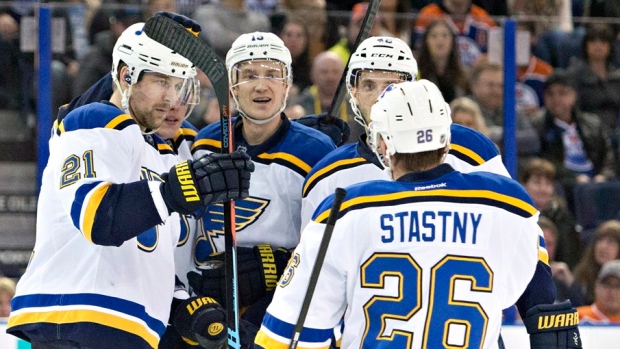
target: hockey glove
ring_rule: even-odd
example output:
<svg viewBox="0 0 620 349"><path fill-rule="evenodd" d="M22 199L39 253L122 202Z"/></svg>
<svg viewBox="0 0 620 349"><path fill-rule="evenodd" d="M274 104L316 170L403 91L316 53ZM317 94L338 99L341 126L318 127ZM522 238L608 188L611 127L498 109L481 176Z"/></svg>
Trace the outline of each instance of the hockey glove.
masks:
<svg viewBox="0 0 620 349"><path fill-rule="evenodd" d="M166 12L160 11L155 14L154 17L159 16L167 17L171 19L185 27L189 31L197 37L201 31L201 27L198 23L191 19L183 15L178 14L173 12Z"/></svg>
<svg viewBox="0 0 620 349"><path fill-rule="evenodd" d="M191 345L199 345L203 348L208 349L216 349L225 348L227 339L226 311L214 299L207 297L190 297L178 306L172 319L173 326L181 336L185 342Z"/></svg>
<svg viewBox="0 0 620 349"><path fill-rule="evenodd" d="M305 116L294 121L296 121L304 125L318 130L330 137L336 146L340 146L346 143L349 139L351 133L349 125L344 121L338 117L330 118L327 117L327 113L322 113L317 115L315 114Z"/></svg>
<svg viewBox="0 0 620 349"><path fill-rule="evenodd" d="M562 303L538 305L528 310L524 321L527 331L530 336L530 345L532 349L555 349L582 348L580 334L578 329L579 317L576 310L568 300Z"/></svg>
<svg viewBox="0 0 620 349"><path fill-rule="evenodd" d="M237 248L238 295L240 307L250 306L265 296L267 292L274 290L280 277L285 269L291 254L286 248L280 248L274 251L270 245L264 244L249 248ZM187 276L189 284L197 295L212 297L222 304L226 302L226 284L223 252L209 256L207 264L218 267L207 269L202 269L202 275L196 272L189 272Z"/></svg>
<svg viewBox="0 0 620 349"><path fill-rule="evenodd" d="M208 154L194 161L189 160L175 165L168 174L161 175L165 181L160 187L161 193L169 212L177 212L181 214L188 215L213 202L220 202L231 199L246 198L249 194L250 176L254 169L254 165L247 154L243 152L235 152L228 154Z"/></svg>

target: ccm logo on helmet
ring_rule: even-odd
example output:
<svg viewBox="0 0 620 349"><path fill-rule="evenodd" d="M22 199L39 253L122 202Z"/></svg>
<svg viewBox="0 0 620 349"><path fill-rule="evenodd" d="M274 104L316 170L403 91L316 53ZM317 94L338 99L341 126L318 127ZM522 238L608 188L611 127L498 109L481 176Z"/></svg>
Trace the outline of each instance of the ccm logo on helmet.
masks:
<svg viewBox="0 0 620 349"><path fill-rule="evenodd" d="M185 68L189 67L189 65L182 63L174 62L174 61L170 63L171 66L182 67L180 68Z"/></svg>
<svg viewBox="0 0 620 349"><path fill-rule="evenodd" d="M395 57L391 54L381 53L373 53L372 52L371 57L379 57L392 58Z"/></svg>
<svg viewBox="0 0 620 349"><path fill-rule="evenodd" d="M188 162L184 162L175 165L175 171L178 179L181 185L182 190L186 201L188 202L199 201L200 199L198 194L188 166Z"/></svg>

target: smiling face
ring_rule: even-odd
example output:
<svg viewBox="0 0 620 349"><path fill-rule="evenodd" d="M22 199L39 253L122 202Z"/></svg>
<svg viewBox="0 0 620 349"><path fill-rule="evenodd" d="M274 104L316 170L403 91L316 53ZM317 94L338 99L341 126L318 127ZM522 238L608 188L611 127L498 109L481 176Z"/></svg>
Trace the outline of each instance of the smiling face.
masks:
<svg viewBox="0 0 620 349"><path fill-rule="evenodd" d="M532 198L534 202L539 210L543 210L547 208L553 196L554 192L554 188L552 180L547 177L543 175L538 174L536 175L532 175L524 185L525 188Z"/></svg>
<svg viewBox="0 0 620 349"><path fill-rule="evenodd" d="M286 76L286 69L283 63L277 61L263 60L248 61L237 64L234 68L233 77L233 85L232 90L239 109L246 115L251 118L258 120L266 120L277 114L284 105L287 93L288 83Z"/></svg>
<svg viewBox="0 0 620 349"><path fill-rule="evenodd" d="M596 262L600 265L604 264L619 257L620 246L617 240L611 236L605 235L595 240L594 245L594 255Z"/></svg>

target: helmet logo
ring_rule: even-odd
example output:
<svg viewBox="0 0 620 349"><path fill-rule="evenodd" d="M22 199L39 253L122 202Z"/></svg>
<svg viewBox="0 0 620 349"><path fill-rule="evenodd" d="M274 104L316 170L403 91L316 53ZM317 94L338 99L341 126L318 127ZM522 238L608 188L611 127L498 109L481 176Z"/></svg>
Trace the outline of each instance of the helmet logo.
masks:
<svg viewBox="0 0 620 349"><path fill-rule="evenodd" d="M172 61L170 64L172 66L174 66L182 68L188 68L189 66L189 65L182 63Z"/></svg>
<svg viewBox="0 0 620 349"><path fill-rule="evenodd" d="M269 44L265 43L261 44L253 44L245 46L248 48L255 48L269 46Z"/></svg>
<svg viewBox="0 0 620 349"><path fill-rule="evenodd" d="M394 56L392 54L380 53L373 53L372 52L371 57L376 57L389 58L393 58Z"/></svg>

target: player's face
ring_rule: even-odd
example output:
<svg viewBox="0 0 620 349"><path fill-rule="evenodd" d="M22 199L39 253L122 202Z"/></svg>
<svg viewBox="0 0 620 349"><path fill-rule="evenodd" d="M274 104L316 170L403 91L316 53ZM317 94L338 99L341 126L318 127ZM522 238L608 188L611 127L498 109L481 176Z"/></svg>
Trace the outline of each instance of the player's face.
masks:
<svg viewBox="0 0 620 349"><path fill-rule="evenodd" d="M452 44L452 37L453 35L450 28L443 24L437 24L429 31L426 44L427 44L431 57L435 59L447 59L451 52Z"/></svg>
<svg viewBox="0 0 620 349"><path fill-rule="evenodd" d="M405 81L405 75L401 73L391 71L373 70L362 70L357 73L354 86L351 90L353 97L362 115L368 124L370 121L370 111L372 106L386 87L393 83L397 83Z"/></svg>
<svg viewBox="0 0 620 349"><path fill-rule="evenodd" d="M541 210L545 209L549 204L552 198L554 191L553 183L550 179L545 176L541 175L534 175L529 178L529 180L523 185L532 198L537 207Z"/></svg>
<svg viewBox="0 0 620 349"><path fill-rule="evenodd" d="M620 249L620 246L617 240L610 236L604 236L594 241L594 254L595 260L599 265L603 265L607 262L618 258Z"/></svg>
<svg viewBox="0 0 620 349"><path fill-rule="evenodd" d="M174 105L179 103L180 95L185 85L183 79L173 77L158 73L143 73L142 79L137 83L133 85L131 94L129 100L129 107L132 115L138 124L147 129L152 130L158 129L162 124Z"/></svg>
<svg viewBox="0 0 620 349"><path fill-rule="evenodd" d="M238 108L242 110L249 117L260 120L265 120L275 115L285 103L285 96L287 88L286 71L284 64L276 61L260 60L262 61L254 61L242 62L234 67L233 78L233 85L232 90L238 104Z"/></svg>
<svg viewBox="0 0 620 349"><path fill-rule="evenodd" d="M180 106L180 103L177 103L171 108L157 132L157 135L165 139L170 139L174 137L177 133L181 126L184 119L185 119L188 108L188 105Z"/></svg>

